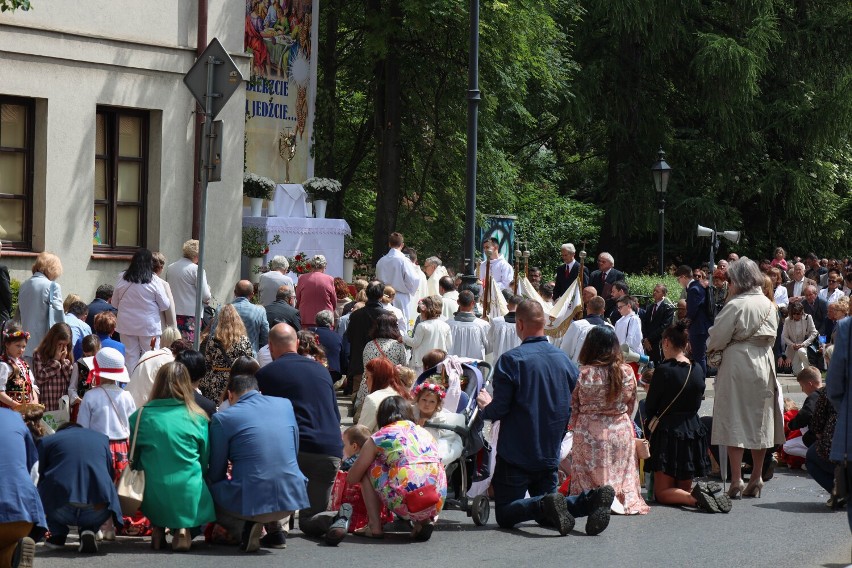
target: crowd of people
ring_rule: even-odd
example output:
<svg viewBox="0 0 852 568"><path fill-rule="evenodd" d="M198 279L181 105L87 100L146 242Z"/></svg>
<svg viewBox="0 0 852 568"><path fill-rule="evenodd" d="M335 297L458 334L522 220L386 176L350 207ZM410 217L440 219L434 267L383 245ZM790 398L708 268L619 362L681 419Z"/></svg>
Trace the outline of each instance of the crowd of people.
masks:
<svg viewBox="0 0 852 568"><path fill-rule="evenodd" d="M728 513L737 498L759 496L777 461L806 469L831 495L832 507L845 507L845 496L836 492L834 463L846 461L850 405L850 264L808 255L804 264L778 248L772 260L758 262L732 254L715 268L680 266L674 272L682 289L676 305L661 282L643 307L609 253L600 253L591 272L576 259L576 247L565 243L551 283L536 266L528 270L534 298L516 294L514 269L499 253L496 240L485 239L476 283L456 277L434 256L420 265L400 233L393 233L372 279L348 283L327 274L323 256L312 258L312 271L293 280L286 257L274 257L256 287L244 279L234 285L233 300L195 321L195 302L212 300L205 274L198 299L198 242L186 241L182 258L168 265L163 255L140 248L114 284L100 285L91 303L60 290L61 260L52 253L39 254L19 292L17 314L0 288L0 432L5 450L0 465L10 482L0 485L0 567L33 557L36 542L64 550L70 527L77 527L79 552L96 552L100 541L124 535L150 536L151 548L187 551L201 534L208 543L238 546L245 552L284 547L295 516L303 534L336 546L348 533L382 539L388 520L408 521L413 540L429 540L449 492L458 491L446 468L466 455L456 413L474 404L491 425L492 469L484 477L500 528L533 520L564 535L573 530L576 518L587 517L585 533L596 536L607 528L611 514L648 514L648 499L711 513ZM563 335L546 333L554 304L580 278L584 311ZM459 364L493 360L492 387L468 395L460 391ZM784 400L776 375L789 368L808 397L801 409ZM122 505L124 478L144 471L144 492L135 510ZM499 289L507 312L497 318L484 315L482 290ZM713 419L697 416L709 376L716 376ZM707 479L718 465L719 452L727 452L731 481L729 489ZM337 392L351 397L354 426L342 431ZM55 434L41 420L46 412L63 420ZM651 480L643 494L640 467Z"/></svg>

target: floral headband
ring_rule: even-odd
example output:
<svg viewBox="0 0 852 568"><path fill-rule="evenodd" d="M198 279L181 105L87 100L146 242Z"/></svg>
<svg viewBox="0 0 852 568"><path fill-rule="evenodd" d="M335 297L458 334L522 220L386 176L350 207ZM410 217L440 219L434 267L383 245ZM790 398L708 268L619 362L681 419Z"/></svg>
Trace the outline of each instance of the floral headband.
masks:
<svg viewBox="0 0 852 568"><path fill-rule="evenodd" d="M413 392L415 399L424 391L429 391L434 393L439 396L440 399L444 399L446 395L446 390L441 386L437 384L424 382L417 386L415 388Z"/></svg>
<svg viewBox="0 0 852 568"><path fill-rule="evenodd" d="M22 338L29 341L30 336L30 332L20 330L14 331L5 331L4 329L3 334L4 339L10 340L13 339Z"/></svg>

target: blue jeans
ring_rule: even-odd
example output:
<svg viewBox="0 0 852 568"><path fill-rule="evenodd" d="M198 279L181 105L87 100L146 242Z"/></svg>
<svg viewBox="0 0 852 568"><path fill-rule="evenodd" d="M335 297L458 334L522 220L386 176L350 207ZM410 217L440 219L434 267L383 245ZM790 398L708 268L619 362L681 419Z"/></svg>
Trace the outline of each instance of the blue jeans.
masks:
<svg viewBox="0 0 852 568"><path fill-rule="evenodd" d="M79 534L86 530L97 532L102 524L112 516L112 512L107 508L97 510L90 506L83 508L74 506L69 503L54 510L45 511L48 527L52 537L66 538L69 532L69 526L77 526Z"/></svg>
<svg viewBox="0 0 852 568"><path fill-rule="evenodd" d="M532 472L513 465L505 461L498 454L492 481L492 486L494 491L496 519L499 526L503 528L511 528L522 522L534 520L542 524L544 520L540 503L545 495L556 492L558 479L556 468ZM566 497L568 510L574 518L586 516L590 513L589 491L580 495ZM526 492L530 494L531 498L523 498Z"/></svg>

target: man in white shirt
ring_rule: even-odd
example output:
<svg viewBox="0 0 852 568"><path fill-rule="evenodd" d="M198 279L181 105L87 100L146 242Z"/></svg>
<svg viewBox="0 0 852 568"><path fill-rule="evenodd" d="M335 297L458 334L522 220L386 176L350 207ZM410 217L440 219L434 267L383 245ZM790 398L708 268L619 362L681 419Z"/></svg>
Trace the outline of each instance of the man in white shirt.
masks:
<svg viewBox="0 0 852 568"><path fill-rule="evenodd" d="M486 355L492 351L492 346L489 337L490 326L486 321L476 317L473 312L474 304L474 294L467 289L459 293L459 309L453 318L447 322L450 327L452 338L452 345L448 354L480 360L484 359Z"/></svg>
<svg viewBox="0 0 852 568"><path fill-rule="evenodd" d="M496 238L491 237L484 240L482 244L482 248L487 260L480 262L478 278L482 281L485 290L487 285L485 281L487 263L491 265L488 271L488 275L497 283L500 289L510 289L513 282L514 275L514 271L512 267L499 253L499 244Z"/></svg>
<svg viewBox="0 0 852 568"><path fill-rule="evenodd" d="M444 275L439 281L439 292L442 299L442 318L446 321L452 319L459 308L458 300L459 294L456 288L453 278Z"/></svg>
<svg viewBox="0 0 852 568"><path fill-rule="evenodd" d="M420 282L417 272L413 263L401 252L404 245L404 239L402 234L395 232L389 236L389 252L376 263L376 278L393 287L396 293L393 304L403 312L405 322L405 330L408 330L408 322L411 318L410 309L410 298L417 292Z"/></svg>
<svg viewBox="0 0 852 568"><path fill-rule="evenodd" d="M288 286L291 290L294 289L294 284L291 278L287 275L289 268L289 262L285 256L275 255L270 262L270 270L260 275L259 282L259 287L260 305L266 306L276 301L276 297L278 290L281 286Z"/></svg>
<svg viewBox="0 0 852 568"><path fill-rule="evenodd" d="M794 265L791 281L785 284L788 295L788 301L790 304L804 300L806 286L817 284L812 280L805 277L806 268L803 263L799 262Z"/></svg>
<svg viewBox="0 0 852 568"><path fill-rule="evenodd" d="M199 252L199 241L192 239L185 242L182 248L183 258L169 265L166 271L166 280L170 285L175 304L177 326L183 338L190 342L194 341L196 326L195 317L196 303L197 267ZM202 302L206 304L211 300L211 293L206 277L206 273L202 273Z"/></svg>

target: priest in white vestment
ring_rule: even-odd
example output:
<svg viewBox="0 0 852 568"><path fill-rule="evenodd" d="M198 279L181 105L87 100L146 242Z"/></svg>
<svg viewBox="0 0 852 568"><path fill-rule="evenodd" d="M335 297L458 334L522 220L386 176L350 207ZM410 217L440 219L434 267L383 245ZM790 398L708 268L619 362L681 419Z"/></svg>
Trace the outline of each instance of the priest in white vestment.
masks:
<svg viewBox="0 0 852 568"><path fill-rule="evenodd" d="M441 295L439 288L439 282L441 278L448 275L448 271L443 265L441 259L437 257L429 257L424 261L423 270L427 278L427 290L429 296L437 295Z"/></svg>
<svg viewBox="0 0 852 568"><path fill-rule="evenodd" d="M419 278L414 264L401 252L404 245L404 239L400 233L394 232L389 237L389 252L376 263L376 278L385 284L394 288L396 292L393 305L403 312L404 328L403 332L407 331L410 316L408 312L410 304L410 296L416 294L420 284Z"/></svg>
<svg viewBox="0 0 852 568"><path fill-rule="evenodd" d="M474 302L474 296L468 289L459 293L459 309L455 316L447 322L451 330L452 344L447 354L462 357L466 357L478 360L484 360L486 355L492 352L491 342L489 336L490 324L484 320L476 317L473 312Z"/></svg>
<svg viewBox="0 0 852 568"><path fill-rule="evenodd" d="M516 328L515 311L518 304L523 298L519 296L512 295L507 300L507 304L509 312L506 316L499 316L492 319L489 334L489 339L492 346L493 355L493 359L496 364L502 354L520 345L521 341L517 333Z"/></svg>

